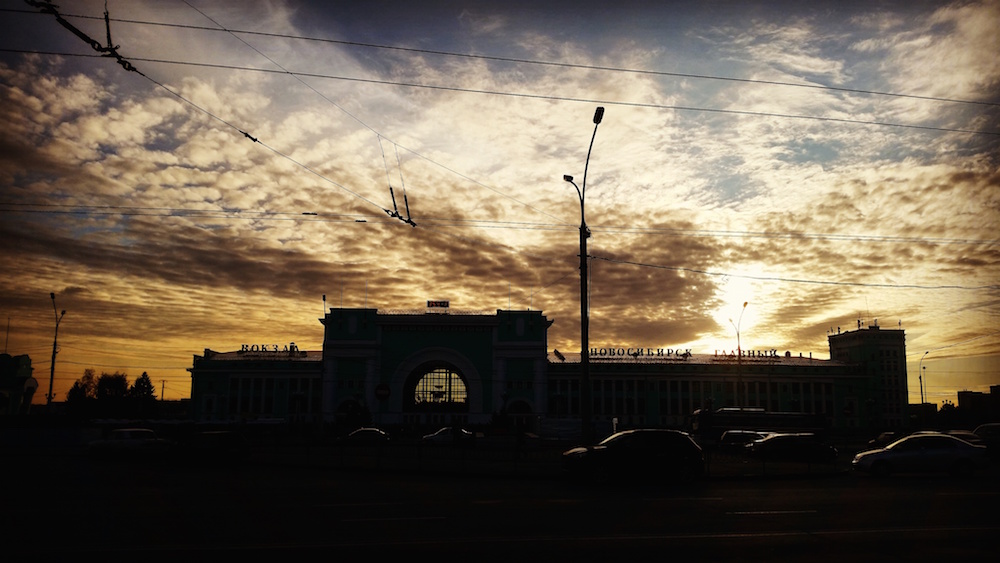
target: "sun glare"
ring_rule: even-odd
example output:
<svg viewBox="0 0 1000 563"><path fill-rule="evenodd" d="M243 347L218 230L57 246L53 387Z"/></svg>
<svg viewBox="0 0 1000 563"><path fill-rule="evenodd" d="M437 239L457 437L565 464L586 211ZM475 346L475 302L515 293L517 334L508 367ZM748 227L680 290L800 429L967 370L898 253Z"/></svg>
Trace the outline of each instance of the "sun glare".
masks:
<svg viewBox="0 0 1000 563"><path fill-rule="evenodd" d="M756 279L765 275L759 266L740 268L736 273L725 276L719 283L714 299L719 305L708 313L719 327L717 331L704 340L706 348L705 353L712 353L716 350L735 351L738 346L745 350L752 348L753 338L749 338L760 315L760 307L755 305L761 296L760 281Z"/></svg>

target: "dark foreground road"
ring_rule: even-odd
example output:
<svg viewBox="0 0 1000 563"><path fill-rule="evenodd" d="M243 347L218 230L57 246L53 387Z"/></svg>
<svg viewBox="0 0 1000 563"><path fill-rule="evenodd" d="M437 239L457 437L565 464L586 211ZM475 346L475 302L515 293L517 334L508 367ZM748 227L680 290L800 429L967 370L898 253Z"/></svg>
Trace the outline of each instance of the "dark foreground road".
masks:
<svg viewBox="0 0 1000 563"><path fill-rule="evenodd" d="M447 472L332 468L320 465L254 461L236 466L189 463L146 463L95 461L83 455L48 452L16 458L15 479L7 479L4 496L3 551L13 560L159 561L314 558L423 559L491 561L639 561L681 558L694 561L977 561L992 558L1000 533L1000 484L992 473L963 478L923 476L876 479L847 473L712 479L686 485L625 483L600 488L568 483L550 475L507 477Z"/></svg>

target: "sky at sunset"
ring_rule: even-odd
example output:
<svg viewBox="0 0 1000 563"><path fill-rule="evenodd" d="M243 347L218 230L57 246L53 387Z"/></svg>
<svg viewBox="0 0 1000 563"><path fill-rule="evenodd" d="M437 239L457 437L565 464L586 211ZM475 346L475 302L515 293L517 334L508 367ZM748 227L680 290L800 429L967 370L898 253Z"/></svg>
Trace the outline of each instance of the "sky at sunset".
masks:
<svg viewBox="0 0 1000 563"><path fill-rule="evenodd" d="M910 402L919 402L918 366L924 369L930 402L956 401L956 390L988 391L1000 376L1000 1L620 2L107 0L113 51L101 53L68 26L106 50L105 0L57 2L63 25L37 1L1 0L0 5L0 322L7 321L5 352L30 355L39 384L34 403L45 403L57 312L62 310L53 391L58 402L86 369L148 376L168 400L189 397L192 355L258 343L321 350L324 305L421 312L427 300L448 300L455 311L540 310L550 319L549 350L580 351L579 196L564 174L585 185L586 221L591 230L590 345L687 348L698 354L737 348L737 327L742 348L829 356L827 334L870 324L906 331ZM594 112L606 108L595 137Z"/></svg>

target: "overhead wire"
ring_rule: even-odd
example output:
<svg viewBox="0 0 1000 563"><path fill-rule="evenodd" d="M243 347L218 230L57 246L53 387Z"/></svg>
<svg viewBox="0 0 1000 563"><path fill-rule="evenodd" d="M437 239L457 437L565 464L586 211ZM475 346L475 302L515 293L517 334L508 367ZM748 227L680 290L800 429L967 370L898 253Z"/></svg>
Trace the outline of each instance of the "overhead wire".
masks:
<svg viewBox="0 0 1000 563"><path fill-rule="evenodd" d="M735 274L684 267L653 264L591 255L591 259L639 267L692 273L710 276L736 278L763 281L771 281L804 284L842 286L866 287L898 289L947 290L988 290L993 291L1000 290L1000 284L991 284L976 286L950 285L946 284L938 285L900 284L819 280L802 279L773 276L764 276Z"/></svg>
<svg viewBox="0 0 1000 563"><path fill-rule="evenodd" d="M315 219L303 219L301 211L257 211L237 208L203 209L146 206L61 204L0 201L0 213L103 215L211 218L241 220L253 218L254 220L334 222L378 219L381 215L325 213L307 213ZM788 231L744 231L709 229L689 229L665 227L646 227L621 225L587 224L594 232L649 234L676 237L813 240L880 243L991 246L1000 245L1000 238L982 239L831 233L819 233ZM577 230L578 226L553 223L541 223L525 221L508 221L428 216L423 222L441 227L462 227L495 229L560 231Z"/></svg>
<svg viewBox="0 0 1000 563"><path fill-rule="evenodd" d="M213 23L221 30L225 31L237 39L276 66L284 73L294 78L300 83L364 127L378 136L381 150L381 139L385 138L398 148L399 144L375 129L360 118L343 107L305 82L299 74L288 71L285 67L244 40L219 22L184 0L185 4ZM394 208L392 213L387 208L382 209L391 217L398 218L416 228L416 224L410 215L406 193L404 187L404 200L407 215L404 219L395 208L395 201L393 196ZM550 215L532 206L498 190L490 189L512 200L537 212ZM427 161L440 166L437 162L407 147L402 148ZM475 182L480 186L489 187L479 182Z"/></svg>
<svg viewBox="0 0 1000 563"><path fill-rule="evenodd" d="M253 142L262 146L275 154L284 158L308 172L365 202L380 208L375 202L325 176L307 165L259 140L246 131L194 102L161 82L141 72L117 52L117 47L108 46L104 48L97 42L65 20L58 11L56 6L47 1L31 0L25 0L28 4L39 8L42 13L52 14L60 24L67 28L97 51L114 56L125 69L136 73L182 101L213 119L237 131Z"/></svg>
<svg viewBox="0 0 1000 563"><path fill-rule="evenodd" d="M49 2L38 2L26 0L30 5L38 7L45 13L52 13L60 23L91 44L94 49L116 57L125 69L136 72L175 96L209 116L238 131L254 142L258 143L275 153L286 158L306 170L371 204L378 206L374 202L320 174L308 166L269 146L233 124L194 103L160 82L140 72L132 66L117 53L117 48L110 45L110 28L108 27L109 46L102 49L99 44L66 22ZM816 116L802 116L764 112L754 112L713 108L693 108L681 106L624 102L608 102L603 103L617 103L621 105L714 112L789 118L812 119L837 122L898 127L979 134L1000 135L999 133L971 130L944 128L916 125L854 120ZM557 99L565 101L581 101L596 102L596 100L527 94L425 85L365 79L352 79L369 82L388 83L398 85L490 94L549 99ZM245 41L237 37L240 41L277 66L286 74L293 76L302 83L301 76L344 79L348 78L308 73L292 73ZM677 268L619 261L612 259L593 256L587 258L628 263L649 267L658 267L672 269L679 269L711 275L717 275L710 272L685 268ZM850 282L816 282L809 280L790 280L778 278L765 278L778 281L794 281L802 283L824 283L840 285L857 285ZM235 32L226 28L196 8L185 2L187 4L224 30L235 36ZM306 84L312 90L337 107L343 110L339 105ZM377 134L381 145L381 135L362 121L354 117L361 123ZM963 286L936 286L936 288L967 288ZM240 70L257 71L261 69L240 68ZM997 286L983 286L977 289L993 288ZM924 288L925 286L910 286L903 287ZM110 22L106 11L105 21ZM172 61L168 61L177 64L185 64ZM883 284L873 284L877 286L883 286ZM893 283L892 287L899 287ZM383 162L385 157L383 149Z"/></svg>
<svg viewBox="0 0 1000 563"><path fill-rule="evenodd" d="M799 83L771 80L630 68L501 56L379 44L374 43L267 32L224 28L228 33L325 43L367 48L500 62L555 67L646 75L744 83L831 91L858 94L902 98L949 103L992 106L1000 107L1000 103L994 102L863 89L817 84ZM206 26L119 18L111 18L112 21L131 24L216 32L223 30ZM99 19L95 16L66 14L62 16L86 19ZM35 12L24 10L5 9L1 11L35 14Z"/></svg>
<svg viewBox="0 0 1000 563"><path fill-rule="evenodd" d="M328 74L297 72L286 72L227 64L205 63L136 57L131 57L133 61L255 72L290 74L295 76L435 90L552 101L570 102L650 109L679 111L695 113L711 113L796 120L803 120L854 125L991 136L1000 136L1000 131L910 124L882 121L757 111L642 102L572 97L550 94L537 94L425 84L369 78L341 76ZM69 56L86 56L67 53L58 53L5 49L0 51ZM404 149L439 166L440 164L405 146L399 145ZM511 197L501 192L497 192L506 197Z"/></svg>

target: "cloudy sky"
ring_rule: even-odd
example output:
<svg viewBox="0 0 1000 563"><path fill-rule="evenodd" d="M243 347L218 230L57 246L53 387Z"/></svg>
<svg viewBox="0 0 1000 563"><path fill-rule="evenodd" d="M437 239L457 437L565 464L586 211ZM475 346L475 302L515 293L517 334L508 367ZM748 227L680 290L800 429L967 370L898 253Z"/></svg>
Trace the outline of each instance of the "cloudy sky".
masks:
<svg viewBox="0 0 1000 563"><path fill-rule="evenodd" d="M31 355L40 386L35 402L46 400L56 309L63 310L54 385L57 402L86 368L137 376L146 371L168 400L189 396L192 355L257 343L321 350L323 305L419 311L428 299L448 299L455 310L535 309L553 319L548 348L579 352L579 195L563 174L584 188L591 261L591 345L689 348L697 354L736 348L737 326L743 348L828 356L827 334L872 323L906 330L911 402L919 401L918 366L926 367L928 399L955 402L956 389L987 391L1000 377L1000 2L523 2L519 1L361 2L156 0L108 2L113 53L97 52L108 45L103 0L60 2L57 17L21 0L2 0L0 52L0 235L4 273L0 277L0 312L7 317L6 351ZM596 107L606 110L594 137Z"/></svg>

